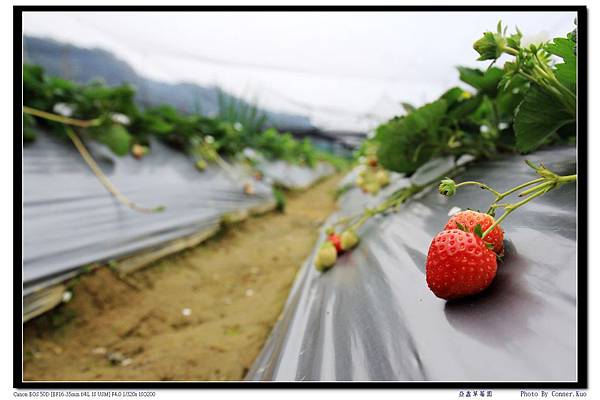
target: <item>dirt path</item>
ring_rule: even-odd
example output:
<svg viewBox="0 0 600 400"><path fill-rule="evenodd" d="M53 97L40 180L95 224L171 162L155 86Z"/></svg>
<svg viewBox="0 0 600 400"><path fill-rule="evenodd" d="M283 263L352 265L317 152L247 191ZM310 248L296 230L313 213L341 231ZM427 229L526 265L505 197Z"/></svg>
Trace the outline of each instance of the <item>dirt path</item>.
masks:
<svg viewBox="0 0 600 400"><path fill-rule="evenodd" d="M317 227L334 209L333 192L339 177L332 177L305 192L288 195L286 213L270 213L235 225L200 246L164 260L147 269L133 274L124 282L107 268L101 268L80 278L73 288L73 299L58 309L26 324L24 331L24 380L241 380L256 357L281 311L297 270L309 254L317 237Z"/></svg>

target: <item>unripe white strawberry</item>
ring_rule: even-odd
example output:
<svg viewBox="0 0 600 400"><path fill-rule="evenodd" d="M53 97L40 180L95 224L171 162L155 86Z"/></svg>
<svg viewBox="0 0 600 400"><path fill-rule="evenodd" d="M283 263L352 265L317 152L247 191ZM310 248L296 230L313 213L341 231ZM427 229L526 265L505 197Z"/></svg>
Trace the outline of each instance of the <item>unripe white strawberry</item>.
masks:
<svg viewBox="0 0 600 400"><path fill-rule="evenodd" d="M317 253L315 260L315 266L317 270L322 272L332 267L335 263L337 259L337 252L335 246L331 242L327 241L322 244Z"/></svg>
<svg viewBox="0 0 600 400"><path fill-rule="evenodd" d="M255 192L254 186L249 182L248 182L244 184L243 189L244 193L247 195L253 195Z"/></svg>
<svg viewBox="0 0 600 400"><path fill-rule="evenodd" d="M359 237L353 229L348 229L341 234L341 247L343 250L347 250L351 249L357 245L359 241Z"/></svg>
<svg viewBox="0 0 600 400"><path fill-rule="evenodd" d="M387 186L390 182L389 173L385 170L381 169L383 170L379 170L376 174L376 180L378 184L382 187L383 187Z"/></svg>
<svg viewBox="0 0 600 400"><path fill-rule="evenodd" d="M380 189L380 185L376 182L367 182L369 183L365 184L363 188L365 192L372 194L376 194L378 193Z"/></svg>
<svg viewBox="0 0 600 400"><path fill-rule="evenodd" d="M136 159L139 159L146 155L148 151L148 147L135 143L132 147L131 151L133 155Z"/></svg>

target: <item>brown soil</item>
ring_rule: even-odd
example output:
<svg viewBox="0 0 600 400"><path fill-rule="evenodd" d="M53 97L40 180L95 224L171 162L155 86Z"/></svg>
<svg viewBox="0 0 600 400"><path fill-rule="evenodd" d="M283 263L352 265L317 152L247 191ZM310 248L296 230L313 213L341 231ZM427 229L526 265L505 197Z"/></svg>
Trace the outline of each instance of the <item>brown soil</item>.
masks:
<svg viewBox="0 0 600 400"><path fill-rule="evenodd" d="M232 226L200 246L164 260L151 267L121 279L108 268L100 268L79 278L73 287L73 299L57 309L26 324L24 328L24 379L29 380L241 380L258 353L281 312L297 270L309 254L317 237L317 227L334 209L333 191L338 180L337 176L321 182L305 192L288 194L286 213L273 212Z"/></svg>

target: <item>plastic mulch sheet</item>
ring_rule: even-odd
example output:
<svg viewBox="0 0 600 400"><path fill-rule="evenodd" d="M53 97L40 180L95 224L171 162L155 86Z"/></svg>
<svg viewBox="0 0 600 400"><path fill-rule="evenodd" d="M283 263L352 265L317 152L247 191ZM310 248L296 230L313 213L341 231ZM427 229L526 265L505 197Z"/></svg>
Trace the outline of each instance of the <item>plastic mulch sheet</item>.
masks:
<svg viewBox="0 0 600 400"><path fill-rule="evenodd" d="M249 210L275 204L271 187L244 174L243 168L235 168L229 172L213 165L203 172L196 171L193 160L158 142L152 142L151 152L140 161L131 156L117 157L112 155L105 146L88 142L88 148L105 174L122 193L139 206L147 207L166 206L163 212L148 214L135 211L118 202L102 185L69 141L62 141L41 132L34 143L25 145L23 156L23 191L24 247L23 274L25 294L58 280L63 276L89 263L100 262L132 254L183 237L214 228L225 213ZM244 194L243 185L251 180L255 193L251 195Z"/></svg>
<svg viewBox="0 0 600 400"><path fill-rule="evenodd" d="M504 222L506 254L493 285L479 296L455 302L447 302L434 296L426 285L424 272L427 251L433 236L443 228L453 207L485 210L493 199L489 193L474 187L459 190L456 196L446 199L434 189L406 203L397 213L375 218L363 227L359 247L341 257L333 268L325 274L318 273L313 266L314 253L299 272L281 318L247 376L248 380L327 381L363 380L368 381L576 381L576 292L576 184L561 187L521 208ZM507 189L534 178L534 172L523 163L524 157L510 156L498 160L473 163L456 177L457 181L474 180L483 181L499 189ZM575 149L559 148L528 155L528 159L543 162L558 173L570 174L575 172ZM375 199L353 188L341 198L339 215L356 214ZM409 180L396 176L392 185L401 186Z"/></svg>
<svg viewBox="0 0 600 400"><path fill-rule="evenodd" d="M321 179L334 174L336 169L330 164L325 162L318 162L313 168L303 165L296 165L280 160L268 160L253 149L247 148L244 151L244 156L253 161L256 166L264 175L267 182L292 190L304 190L311 186Z"/></svg>
<svg viewBox="0 0 600 400"><path fill-rule="evenodd" d="M291 164L278 160L276 161L268 161L259 165L259 167L265 176L274 183L287 189L300 190L306 189L321 179L335 173L334 167L328 163L320 162L313 168Z"/></svg>

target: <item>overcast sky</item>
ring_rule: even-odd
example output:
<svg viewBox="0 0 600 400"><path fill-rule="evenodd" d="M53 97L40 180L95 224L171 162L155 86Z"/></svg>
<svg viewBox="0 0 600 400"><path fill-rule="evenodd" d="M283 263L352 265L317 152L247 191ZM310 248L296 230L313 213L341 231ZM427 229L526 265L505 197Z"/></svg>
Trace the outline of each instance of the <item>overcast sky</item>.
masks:
<svg viewBox="0 0 600 400"><path fill-rule="evenodd" d="M145 76L170 82L188 81L203 84L216 84L237 95L257 99L259 104L274 110L295 112L308 115L320 126L341 129L366 129L402 111L399 103L405 101L418 105L434 99L446 89L459 83L455 66L464 65L485 68L489 64L475 61L477 56L471 45L486 30L493 30L500 19L512 30L516 24L526 36L548 38L565 34L574 28L575 13L556 12L518 13L484 12L378 12L362 13L340 12L319 13L261 12L209 12L205 13L177 12L116 13L24 12L23 28L25 34L52 38L86 47L99 47L111 51Z"/></svg>

